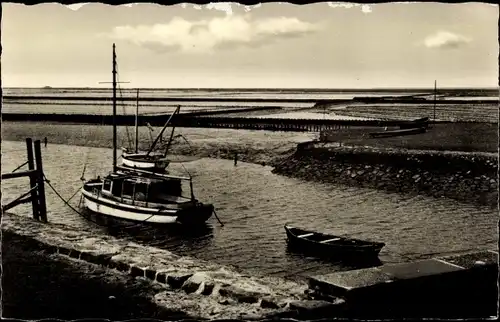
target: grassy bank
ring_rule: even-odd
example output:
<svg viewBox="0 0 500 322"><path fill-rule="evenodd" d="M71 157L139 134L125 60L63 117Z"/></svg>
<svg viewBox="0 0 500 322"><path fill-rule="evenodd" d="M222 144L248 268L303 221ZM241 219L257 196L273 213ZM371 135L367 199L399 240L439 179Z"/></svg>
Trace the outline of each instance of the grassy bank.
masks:
<svg viewBox="0 0 500 322"><path fill-rule="evenodd" d="M295 151L297 143L309 141L318 137L317 133L281 132L200 128L176 128L174 133L183 135L188 141L181 138L176 139L170 150L170 154L190 155L194 156L233 159L237 152L239 160L254 163L272 165L288 156ZM384 130L377 127L352 127L348 129L333 130L328 132L328 141L333 142L340 142L344 145L353 146L367 146L379 148L399 148L417 150L431 150L477 152L497 152L498 142L498 123L469 123L445 123L432 125L428 132L423 134L385 138L370 138L369 133ZM58 124L23 122L2 122L2 139L8 141L23 141L27 137L43 140L46 136L49 143L112 148L112 126L65 124ZM140 149L147 149L161 129L156 127L153 132L142 126L139 130L139 141ZM134 144L134 128L118 127L118 147L127 147ZM165 131L163 141L158 144L163 148L170 134L170 127Z"/></svg>
<svg viewBox="0 0 500 322"><path fill-rule="evenodd" d="M30 320L48 318L64 319L68 320L90 318L101 318L115 320L133 319L146 317L167 320L176 320L189 317L181 312L170 311L153 304L151 299L155 294L153 286L145 281L107 270L99 266L57 255L48 255L41 251L35 251L29 248L24 241L17 236L7 232L2 232L2 318L12 318Z"/></svg>
<svg viewBox="0 0 500 322"><path fill-rule="evenodd" d="M222 129L183 128L175 128L175 135L180 134L187 138L188 142L181 138L177 138L170 151L173 154L193 155L203 157L234 158L234 154L238 153L238 160L249 162L270 164L276 157L285 156L295 150L297 143L313 139L317 135L313 133L279 132ZM49 143L112 148L112 126L64 124L56 124L25 122L2 122L2 139L8 141L24 141L26 137L43 140L46 136ZM143 127L139 129L139 143L141 149L147 149L162 128L154 128L154 132L150 134L148 128ZM128 136L134 145L134 128L118 127L118 147L128 147ZM171 127L164 132L164 140L159 145L164 146L170 134Z"/></svg>
<svg viewBox="0 0 500 322"><path fill-rule="evenodd" d="M498 122L498 102L494 102L483 104L477 104L472 101L470 103L460 104L453 103L451 104L441 104L437 103L435 110L432 102L420 104L388 103L347 104L344 108L340 109L335 105L330 105L322 107L323 111L329 111L341 115L357 117L363 117L379 119L398 119L405 120L419 118L427 116L433 119L435 113L436 120L451 121Z"/></svg>
<svg viewBox="0 0 500 322"><path fill-rule="evenodd" d="M383 128L373 127L358 127L354 128L329 131L327 135L330 142L340 142L345 145L364 146L368 146L380 148L399 148L417 150L461 151L468 152L498 152L498 123L467 123L444 123L431 125L427 132L422 134L395 137L381 138L370 138L369 132L379 132L384 130Z"/></svg>

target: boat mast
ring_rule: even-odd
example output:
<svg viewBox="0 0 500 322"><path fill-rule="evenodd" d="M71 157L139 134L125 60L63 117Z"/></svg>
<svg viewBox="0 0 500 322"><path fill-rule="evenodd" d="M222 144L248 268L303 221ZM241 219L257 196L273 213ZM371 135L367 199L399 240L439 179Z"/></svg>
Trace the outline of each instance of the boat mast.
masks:
<svg viewBox="0 0 500 322"><path fill-rule="evenodd" d="M115 45L113 42L113 71L112 69L113 77L113 172L116 172L117 168L117 153L116 149L117 143L116 119L116 72L116 54Z"/></svg>
<svg viewBox="0 0 500 322"><path fill-rule="evenodd" d="M137 96L136 109L135 126L135 152L137 155L138 151L138 121L139 103L139 89L137 89Z"/></svg>
<svg viewBox="0 0 500 322"><path fill-rule="evenodd" d="M437 82L435 79L434 94L434 100L433 119L435 122L436 116L436 96L437 86Z"/></svg>

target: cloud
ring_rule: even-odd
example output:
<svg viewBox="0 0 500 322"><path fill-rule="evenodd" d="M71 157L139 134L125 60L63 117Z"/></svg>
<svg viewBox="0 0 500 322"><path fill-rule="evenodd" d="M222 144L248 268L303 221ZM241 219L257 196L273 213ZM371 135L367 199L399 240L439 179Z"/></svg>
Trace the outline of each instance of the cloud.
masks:
<svg viewBox="0 0 500 322"><path fill-rule="evenodd" d="M302 21L296 18L284 17L278 17L256 20L251 20L246 16L227 15L229 16L213 18L209 20L189 21L178 17L165 24L130 26L116 26L108 36L115 39L127 40L143 47L159 52L178 50L188 53L204 53L211 52L215 49L225 49L245 46L250 47L260 46L288 38L301 37L318 30L318 25Z"/></svg>
<svg viewBox="0 0 500 322"><path fill-rule="evenodd" d="M470 42L471 39L461 35L456 34L446 31L440 31L436 33L427 37L424 41L424 45L429 48L437 48L450 49L457 48Z"/></svg>
<svg viewBox="0 0 500 322"><path fill-rule="evenodd" d="M362 5L362 12L365 13L371 13L372 11L372 9L370 5Z"/></svg>
<svg viewBox="0 0 500 322"><path fill-rule="evenodd" d="M328 6L332 7L333 8L341 8L350 9L356 7L361 7L361 11L366 14L372 12L372 8L370 5L366 4L360 5L362 4L351 3L331 2L327 2Z"/></svg>
<svg viewBox="0 0 500 322"><path fill-rule="evenodd" d="M206 8L209 9L213 9L226 12L227 15L231 15L233 14L232 7L230 2L217 2L213 3L210 3L206 5Z"/></svg>
<svg viewBox="0 0 500 322"><path fill-rule="evenodd" d="M193 4L181 3L182 8L186 8L191 5L193 9L201 10L205 8L209 10L215 10L222 11L226 12L227 15L232 15L233 13L233 8L236 6L243 6L245 11L247 12L255 8L257 8L261 7L261 4L252 5L248 6L233 2L217 2L213 3L210 3L204 6Z"/></svg>

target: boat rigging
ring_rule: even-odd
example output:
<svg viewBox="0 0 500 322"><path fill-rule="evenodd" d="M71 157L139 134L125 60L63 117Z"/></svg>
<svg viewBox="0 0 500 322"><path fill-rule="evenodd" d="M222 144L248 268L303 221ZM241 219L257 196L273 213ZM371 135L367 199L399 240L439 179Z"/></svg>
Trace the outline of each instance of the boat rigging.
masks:
<svg viewBox="0 0 500 322"><path fill-rule="evenodd" d="M115 46L113 43L113 164L112 171L103 178L98 177L84 182L82 189L83 204L85 208L98 214L123 219L135 221L166 224L171 223L194 224L204 223L214 214L214 206L210 204L204 204L195 197L191 174L187 177L176 176L122 166L117 166L117 153L116 149L117 143L116 118L116 55ZM183 196L182 181L189 181L190 196Z"/></svg>

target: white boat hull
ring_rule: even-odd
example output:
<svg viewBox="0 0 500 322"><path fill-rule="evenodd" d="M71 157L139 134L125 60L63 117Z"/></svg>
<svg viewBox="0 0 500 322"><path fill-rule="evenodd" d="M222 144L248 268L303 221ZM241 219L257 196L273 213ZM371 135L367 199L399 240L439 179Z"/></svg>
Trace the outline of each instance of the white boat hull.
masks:
<svg viewBox="0 0 500 322"><path fill-rule="evenodd" d="M148 156L144 153L132 153L122 152L122 162L124 166L131 168L143 170L149 170L164 171L169 164L169 162L167 159L161 158L161 155L152 154Z"/></svg>
<svg viewBox="0 0 500 322"><path fill-rule="evenodd" d="M125 157L122 157L122 159L123 165L129 167L133 168L146 169L152 169L156 167L156 166L155 162L143 161L138 161L130 160Z"/></svg>

